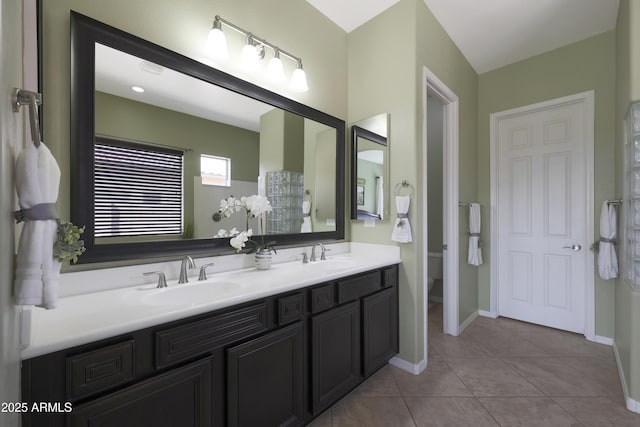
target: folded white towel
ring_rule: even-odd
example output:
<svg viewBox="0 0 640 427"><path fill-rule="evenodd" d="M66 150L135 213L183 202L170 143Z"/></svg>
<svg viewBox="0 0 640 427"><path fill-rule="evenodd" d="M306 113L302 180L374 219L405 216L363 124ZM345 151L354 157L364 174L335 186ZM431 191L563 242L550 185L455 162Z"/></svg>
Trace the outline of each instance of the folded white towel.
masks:
<svg viewBox="0 0 640 427"><path fill-rule="evenodd" d="M53 246L57 238L57 223L55 219L39 220L32 220L27 218L21 233L18 248L14 289L16 305L37 305L48 309L55 308L58 294L58 282L61 263L53 258ZM32 144L28 144L18 157L15 170L15 184L18 195L20 207L26 209L45 203L56 203L58 196L60 170L55 159L45 144L41 143L37 148Z"/></svg>
<svg viewBox="0 0 640 427"><path fill-rule="evenodd" d="M599 243L598 262L598 269L600 277L605 280L612 279L618 277L618 264L614 244L616 237L617 220L616 219L616 209L614 205L610 205L605 201L602 206L600 220L600 233L601 239Z"/></svg>
<svg viewBox="0 0 640 427"><path fill-rule="evenodd" d="M468 254L468 264L475 266L480 266L483 262L481 249L479 246L479 236L481 229L481 218L480 205L477 203L470 203L469 208L469 231Z"/></svg>
<svg viewBox="0 0 640 427"><path fill-rule="evenodd" d="M303 222L301 226L301 233L308 233L312 232L312 225L310 215L311 206L311 202L305 200L302 205L303 217Z"/></svg>
<svg viewBox="0 0 640 427"><path fill-rule="evenodd" d="M393 229L391 239L394 241L402 243L407 243L412 242L412 236L411 227L409 222L408 213L411 199L410 196L395 196L397 215Z"/></svg>

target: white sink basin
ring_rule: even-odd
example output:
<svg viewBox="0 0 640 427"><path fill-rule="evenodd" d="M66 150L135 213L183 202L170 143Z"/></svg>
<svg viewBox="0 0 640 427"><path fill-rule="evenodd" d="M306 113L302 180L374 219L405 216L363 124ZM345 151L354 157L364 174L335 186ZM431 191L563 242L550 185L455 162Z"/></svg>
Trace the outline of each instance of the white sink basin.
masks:
<svg viewBox="0 0 640 427"><path fill-rule="evenodd" d="M209 301L211 297L223 297L227 294L237 291L242 285L234 282L220 281L208 281L203 283L189 284L178 284L159 289L145 289L137 291L134 299L145 305L152 306L192 306Z"/></svg>

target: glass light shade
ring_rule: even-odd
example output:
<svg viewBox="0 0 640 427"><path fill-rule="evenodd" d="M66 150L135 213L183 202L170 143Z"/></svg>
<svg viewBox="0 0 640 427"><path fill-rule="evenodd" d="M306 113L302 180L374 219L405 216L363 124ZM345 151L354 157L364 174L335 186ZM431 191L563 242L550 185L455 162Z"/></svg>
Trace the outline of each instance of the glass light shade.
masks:
<svg viewBox="0 0 640 427"><path fill-rule="evenodd" d="M305 71L301 68L296 68L292 75L291 83L291 87L294 91L299 92L304 92L308 91L308 86Z"/></svg>
<svg viewBox="0 0 640 427"><path fill-rule="evenodd" d="M282 62L279 57L275 56L270 60L267 69L267 75L270 80L279 82L284 80L285 76L284 75L284 71Z"/></svg>
<svg viewBox="0 0 640 427"><path fill-rule="evenodd" d="M211 53L214 57L224 59L228 58L228 54L226 37L220 28L213 28L209 31L208 38L208 48Z"/></svg>
<svg viewBox="0 0 640 427"><path fill-rule="evenodd" d="M259 58L258 52L256 46L251 44L247 44L243 47L242 54L242 62L245 67L250 70L256 70L260 67Z"/></svg>

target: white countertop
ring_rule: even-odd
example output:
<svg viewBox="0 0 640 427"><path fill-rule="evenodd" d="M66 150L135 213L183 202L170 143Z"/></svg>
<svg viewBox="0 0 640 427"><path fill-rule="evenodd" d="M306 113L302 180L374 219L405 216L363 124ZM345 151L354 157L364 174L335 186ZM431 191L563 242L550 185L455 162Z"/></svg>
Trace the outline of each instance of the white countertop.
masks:
<svg viewBox="0 0 640 427"><path fill-rule="evenodd" d="M199 282L193 277L188 284L179 284L174 280L168 280L168 288L156 289L154 285L146 283L128 287L65 297L60 299L57 308L52 310L33 308L26 316L26 324L30 323L30 344L20 352L23 360L64 349L207 312L355 274L401 262L398 248L362 245L352 245L351 252L330 257L325 261L303 264L299 261L274 264L270 270L259 270L252 268L210 274L207 281ZM105 274L105 270L96 270L96 274Z"/></svg>

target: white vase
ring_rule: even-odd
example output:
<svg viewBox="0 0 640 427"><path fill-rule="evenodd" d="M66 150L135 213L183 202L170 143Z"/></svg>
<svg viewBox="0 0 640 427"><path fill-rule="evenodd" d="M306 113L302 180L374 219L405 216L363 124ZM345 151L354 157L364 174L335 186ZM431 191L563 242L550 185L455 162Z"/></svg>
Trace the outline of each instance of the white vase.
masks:
<svg viewBox="0 0 640 427"><path fill-rule="evenodd" d="M258 249L255 254L255 265L257 269L264 270L270 269L272 264L272 251L269 249Z"/></svg>

